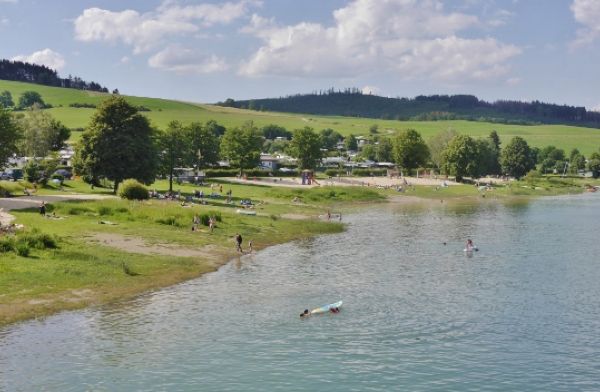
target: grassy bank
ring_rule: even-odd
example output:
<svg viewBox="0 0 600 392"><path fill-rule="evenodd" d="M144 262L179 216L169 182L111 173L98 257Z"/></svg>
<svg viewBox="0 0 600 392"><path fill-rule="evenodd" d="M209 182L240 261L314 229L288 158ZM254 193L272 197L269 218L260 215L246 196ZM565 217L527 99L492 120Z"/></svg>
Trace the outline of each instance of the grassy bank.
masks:
<svg viewBox="0 0 600 392"><path fill-rule="evenodd" d="M119 199L62 202L48 205L48 217L41 216L36 209L11 211L17 218L17 223L25 226L25 231L15 236L2 236L4 251L0 253L0 325L54 313L61 310L78 308L127 298L148 290L173 284L214 270L232 258L241 256L235 249L234 236L239 232L244 238L243 248L248 252L248 241L252 239L254 251L270 245L321 234L338 232L343 229L343 224L318 219L327 209L345 206L362 201L383 201L383 196L373 190L356 188L311 189L299 195L297 190L276 190L266 187L224 184L223 194L231 188L234 197L233 204L228 204L224 198L208 199L206 204L183 206L177 201L155 200L143 202L132 202ZM214 217L219 221L212 233L204 222L194 231L190 230L195 214L201 218ZM257 216L236 214L241 199L252 199ZM49 237L55 245L47 247L29 239L36 236ZM198 188L187 185L178 187L183 195L190 194ZM89 189L75 182L70 185L73 189ZM155 184L158 190L166 189L166 181ZM62 193L47 188L46 193ZM208 194L211 188L203 187L204 192ZM25 253L18 247L28 247ZM289 215L295 219L285 219Z"/></svg>

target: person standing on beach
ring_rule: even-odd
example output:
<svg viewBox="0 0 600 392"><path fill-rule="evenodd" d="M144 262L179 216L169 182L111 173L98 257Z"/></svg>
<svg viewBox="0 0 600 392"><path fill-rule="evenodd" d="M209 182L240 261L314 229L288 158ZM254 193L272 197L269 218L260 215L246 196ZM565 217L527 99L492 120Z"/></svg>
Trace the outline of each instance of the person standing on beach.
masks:
<svg viewBox="0 0 600 392"><path fill-rule="evenodd" d="M238 232L235 237L237 245L237 251L243 253L242 244L242 237Z"/></svg>
<svg viewBox="0 0 600 392"><path fill-rule="evenodd" d="M44 201L43 200L39 208L40 215L45 216L46 212L46 206Z"/></svg>
<svg viewBox="0 0 600 392"><path fill-rule="evenodd" d="M249 246L249 253L252 253L253 249L253 242L251 239L248 244Z"/></svg>

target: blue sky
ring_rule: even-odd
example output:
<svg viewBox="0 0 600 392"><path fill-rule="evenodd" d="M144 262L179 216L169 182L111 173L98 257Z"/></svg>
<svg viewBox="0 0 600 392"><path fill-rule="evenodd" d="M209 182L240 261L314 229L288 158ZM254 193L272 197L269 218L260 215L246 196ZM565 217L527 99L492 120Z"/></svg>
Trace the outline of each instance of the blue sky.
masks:
<svg viewBox="0 0 600 392"><path fill-rule="evenodd" d="M57 69L62 76L75 75L118 89L124 94L170 98L200 102L278 96L330 88L358 87L385 96L469 93L488 100L505 99L538 100L584 106L600 110L600 0L257 0L202 1L198 0L68 0L60 1L32 0L0 0L0 57L42 63Z"/></svg>

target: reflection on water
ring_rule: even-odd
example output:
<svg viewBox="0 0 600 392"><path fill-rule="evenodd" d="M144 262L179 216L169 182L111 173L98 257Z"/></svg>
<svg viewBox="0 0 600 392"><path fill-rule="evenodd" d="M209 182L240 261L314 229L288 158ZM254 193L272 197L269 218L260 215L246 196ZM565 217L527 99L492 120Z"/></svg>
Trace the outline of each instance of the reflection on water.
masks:
<svg viewBox="0 0 600 392"><path fill-rule="evenodd" d="M418 206L381 206L345 218L349 226L346 232L278 246L235 260L216 273L115 306L64 313L43 321L24 323L0 332L0 390L13 391L147 390L166 391L292 391L321 390L336 391L443 390L598 390L600 306L597 300L600 294L597 238L600 198L590 195L578 197L545 199L531 203L504 204L496 203L469 204L429 203ZM304 309L343 299L342 313L301 320L297 315ZM472 237L481 250L468 257L463 251L465 238Z"/></svg>

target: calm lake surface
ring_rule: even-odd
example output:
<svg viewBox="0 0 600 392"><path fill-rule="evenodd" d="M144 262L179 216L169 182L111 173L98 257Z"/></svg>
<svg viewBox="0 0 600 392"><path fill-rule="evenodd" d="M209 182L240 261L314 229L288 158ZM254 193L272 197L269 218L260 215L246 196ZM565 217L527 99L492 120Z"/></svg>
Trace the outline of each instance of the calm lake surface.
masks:
<svg viewBox="0 0 600 392"><path fill-rule="evenodd" d="M114 306L65 313L0 330L0 391L257 391L600 391L600 195L588 194L584 196L551 198L520 204L485 203L474 205L425 204L420 206L383 205L344 218L348 224L347 232L274 247L232 262L215 273ZM297 316L305 308L311 308L343 299L342 312L302 320ZM471 237L481 250L470 257L463 252L465 238Z"/></svg>

